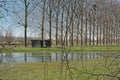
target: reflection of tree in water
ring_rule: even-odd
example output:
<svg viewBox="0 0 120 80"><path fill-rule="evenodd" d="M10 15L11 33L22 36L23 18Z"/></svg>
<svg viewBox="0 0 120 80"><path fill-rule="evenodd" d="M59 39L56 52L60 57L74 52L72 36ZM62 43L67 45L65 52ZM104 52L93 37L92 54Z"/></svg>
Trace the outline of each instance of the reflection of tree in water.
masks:
<svg viewBox="0 0 120 80"><path fill-rule="evenodd" d="M0 53L0 80L2 80L2 77L5 77L3 76L7 77L7 74L10 73L15 70L15 62L16 62L11 53L5 53L7 54L2 53L2 50ZM8 79L9 79L9 78L8 77Z"/></svg>
<svg viewBox="0 0 120 80"><path fill-rule="evenodd" d="M3 54L4 53L0 53L0 64L2 64Z"/></svg>
<svg viewBox="0 0 120 80"><path fill-rule="evenodd" d="M15 63L16 62L14 58L11 53L7 53L9 54L6 54L3 56L5 60L4 61L6 62L3 62L8 64L11 63Z"/></svg>
<svg viewBox="0 0 120 80"><path fill-rule="evenodd" d="M61 71L60 75L62 79L61 80L67 79L74 80L81 80L81 76L82 78L82 80L120 80L120 52L95 52L87 54L79 52L78 51L78 56L77 54L78 58L77 61L73 62L71 61L67 58L69 60L64 61L64 59L61 63ZM88 58L87 62L86 60L83 60L84 58L86 59L87 56ZM67 53L66 56L70 54L68 53ZM68 76L70 77L65 77ZM63 74L64 72L64 76Z"/></svg>

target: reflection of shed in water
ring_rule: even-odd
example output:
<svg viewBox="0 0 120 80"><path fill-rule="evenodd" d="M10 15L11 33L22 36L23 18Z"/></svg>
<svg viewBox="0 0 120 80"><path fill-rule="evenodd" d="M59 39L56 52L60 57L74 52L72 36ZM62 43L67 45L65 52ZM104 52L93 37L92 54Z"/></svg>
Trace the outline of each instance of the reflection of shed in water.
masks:
<svg viewBox="0 0 120 80"><path fill-rule="evenodd" d="M31 39L32 47L51 47L51 41L49 40L32 40Z"/></svg>
<svg viewBox="0 0 120 80"><path fill-rule="evenodd" d="M51 53L32 53L32 57L34 57L34 58L39 60L40 61L44 62L45 61L51 61Z"/></svg>

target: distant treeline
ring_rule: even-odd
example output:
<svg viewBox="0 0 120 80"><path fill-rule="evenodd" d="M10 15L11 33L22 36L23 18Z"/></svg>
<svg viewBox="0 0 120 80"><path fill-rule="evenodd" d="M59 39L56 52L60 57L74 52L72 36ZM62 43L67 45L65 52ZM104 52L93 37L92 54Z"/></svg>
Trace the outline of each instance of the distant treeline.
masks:
<svg viewBox="0 0 120 80"><path fill-rule="evenodd" d="M28 33L27 29L29 29L29 33L34 34L40 37L39 39L42 40L49 39L54 46L80 46L84 45L88 46L107 45L120 45L120 1L116 0L27 0L21 1L23 0L19 0L12 3L14 6L10 6L13 11L12 16L13 20L19 25L24 27L24 39L23 41L25 45L26 48L27 46L27 42L29 41L27 37L27 33ZM6 40L10 40L10 37L9 39Z"/></svg>

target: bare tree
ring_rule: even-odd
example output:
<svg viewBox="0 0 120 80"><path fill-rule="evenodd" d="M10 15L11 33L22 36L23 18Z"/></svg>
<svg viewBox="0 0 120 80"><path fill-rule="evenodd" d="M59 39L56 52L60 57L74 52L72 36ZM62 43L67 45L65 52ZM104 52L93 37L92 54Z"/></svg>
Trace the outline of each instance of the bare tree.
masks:
<svg viewBox="0 0 120 80"><path fill-rule="evenodd" d="M8 31L7 33L6 31L6 41L8 45L9 47L13 41L13 38L12 33L13 35L12 31Z"/></svg>
<svg viewBox="0 0 120 80"><path fill-rule="evenodd" d="M19 0L21 1L17 1L15 5L14 3L15 7L14 6L15 10L14 8L15 11L14 12L17 17L19 20L16 21L18 21L18 25L19 24L22 26L24 26L24 46L27 47L27 33L28 23L28 19L31 14L34 10L38 4L39 3L38 0L33 0L35 1L31 0ZM19 12L20 10L21 12L22 13ZM24 6L21 6L22 5Z"/></svg>
<svg viewBox="0 0 120 80"><path fill-rule="evenodd" d="M80 11L81 21L81 31L80 29L81 35L81 47L83 44L83 20L84 10L83 5L84 7L84 1L82 0L79 2L81 7Z"/></svg>
<svg viewBox="0 0 120 80"><path fill-rule="evenodd" d="M49 7L48 13L49 21L49 38L51 44L52 38L52 15L53 11L54 1L52 0L50 0L47 2Z"/></svg>
<svg viewBox="0 0 120 80"><path fill-rule="evenodd" d="M59 17L59 10L60 4L60 0L59 0L55 3L57 3L56 10L56 47L58 44L58 29Z"/></svg>
<svg viewBox="0 0 120 80"><path fill-rule="evenodd" d="M63 46L63 32L64 20L63 22L64 18L64 3L65 2L61 1L61 46Z"/></svg>
<svg viewBox="0 0 120 80"><path fill-rule="evenodd" d="M44 3L42 10L43 8L42 19L42 40L44 40L44 23L45 17L44 19L45 15L45 12L46 0L44 0L43 5Z"/></svg>

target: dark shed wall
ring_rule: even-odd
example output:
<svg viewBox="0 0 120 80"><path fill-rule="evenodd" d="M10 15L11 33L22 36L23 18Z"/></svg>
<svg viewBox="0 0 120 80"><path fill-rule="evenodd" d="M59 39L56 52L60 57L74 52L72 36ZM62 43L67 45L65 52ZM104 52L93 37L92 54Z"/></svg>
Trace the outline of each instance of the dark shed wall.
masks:
<svg viewBox="0 0 120 80"><path fill-rule="evenodd" d="M51 47L51 41L49 40L32 40L31 39L32 47Z"/></svg>
<svg viewBox="0 0 120 80"><path fill-rule="evenodd" d="M40 47L40 40L31 40L32 44L32 47Z"/></svg>

